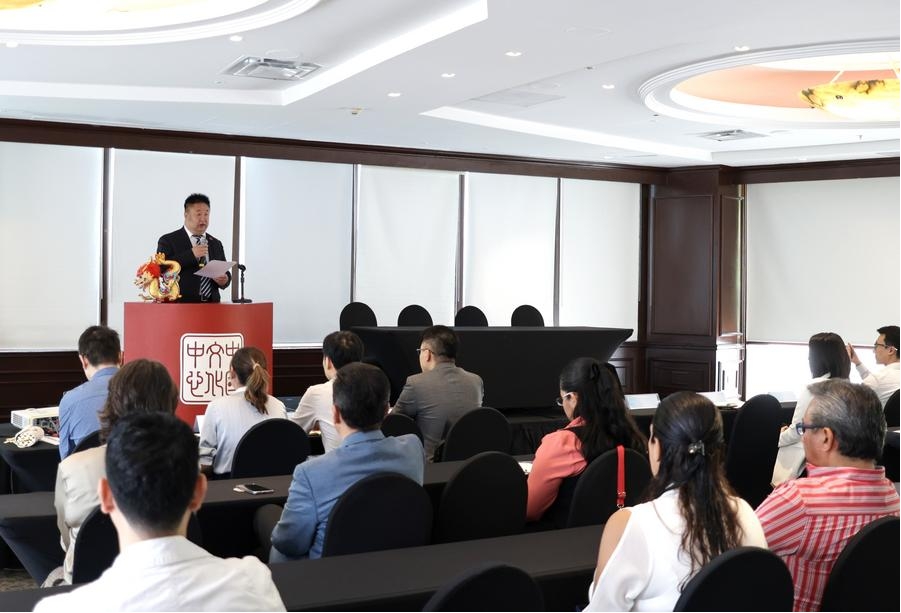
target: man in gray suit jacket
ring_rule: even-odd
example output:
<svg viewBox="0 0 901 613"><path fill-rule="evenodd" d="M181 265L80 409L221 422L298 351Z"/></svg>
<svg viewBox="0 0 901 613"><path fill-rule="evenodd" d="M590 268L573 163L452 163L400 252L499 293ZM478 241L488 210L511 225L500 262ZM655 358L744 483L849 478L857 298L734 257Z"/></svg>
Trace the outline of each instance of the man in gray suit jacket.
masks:
<svg viewBox="0 0 901 613"><path fill-rule="evenodd" d="M413 417L423 435L425 450L428 460L432 460L436 448L445 437L447 428L465 412L481 406L484 392L482 377L455 366L458 343L457 335L449 327L437 325L427 328L422 333L418 352L422 373L408 377L405 385L394 407L393 411Z"/></svg>

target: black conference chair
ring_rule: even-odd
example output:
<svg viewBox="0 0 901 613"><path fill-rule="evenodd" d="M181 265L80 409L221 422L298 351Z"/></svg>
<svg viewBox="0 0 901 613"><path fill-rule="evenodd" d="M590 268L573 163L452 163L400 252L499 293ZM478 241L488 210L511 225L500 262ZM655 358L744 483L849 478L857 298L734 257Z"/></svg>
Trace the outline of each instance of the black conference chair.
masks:
<svg viewBox="0 0 901 613"><path fill-rule="evenodd" d="M901 390L896 390L889 398L884 408L884 414L888 428L898 428L901 424L901 416L899 416L899 393Z"/></svg>
<svg viewBox="0 0 901 613"><path fill-rule="evenodd" d="M897 611L901 606L898 589L899 569L899 517L883 517L868 524L849 540L835 562L826 584L821 603L821 611Z"/></svg>
<svg viewBox="0 0 901 613"><path fill-rule="evenodd" d="M231 474L231 478L247 478L276 475L292 474L296 465L304 461L310 455L310 443L306 432L297 424L287 419L271 418L255 424L240 439L234 451Z"/></svg>
<svg viewBox="0 0 901 613"><path fill-rule="evenodd" d="M525 525L526 504L528 495L525 473L512 456L496 451L488 451L473 456L447 481L441 496L434 533L434 542L447 542L504 536L520 533Z"/></svg>
<svg viewBox="0 0 901 613"><path fill-rule="evenodd" d="M721 554L706 565L688 582L675 606L673 611L792 611L794 591L791 575L783 561L775 554L766 549L754 547L740 547Z"/></svg>
<svg viewBox="0 0 901 613"><path fill-rule="evenodd" d="M389 413L383 420L380 428L382 433L386 436L399 436L407 434L415 434L423 442L423 436L414 419L406 415L398 413Z"/></svg>
<svg viewBox="0 0 901 613"><path fill-rule="evenodd" d="M732 429L726 456L726 475L736 492L749 503L752 508L756 508L771 492L772 471L778 449L778 441L782 423L781 406L777 399L767 393L751 397L739 410Z"/></svg>
<svg viewBox="0 0 901 613"><path fill-rule="evenodd" d="M119 545L117 532L109 516L101 512L99 506L88 514L80 527L74 542L73 567L73 584L87 583L96 580L105 570L111 566L119 552ZM187 538L196 545L201 545L201 531L196 515L192 513L189 520Z"/></svg>
<svg viewBox="0 0 901 613"><path fill-rule="evenodd" d="M339 317L339 329L345 331L357 326L377 326L377 322L375 314L369 306L362 302L350 302L342 310Z"/></svg>
<svg viewBox="0 0 901 613"><path fill-rule="evenodd" d="M440 461L450 461L465 460L479 453L487 451L498 451L504 453L509 453L512 436L510 425L505 416L495 409L488 407L481 407L465 412L450 428L441 449Z"/></svg>
<svg viewBox="0 0 901 613"><path fill-rule="evenodd" d="M477 306L465 306L459 310L455 316L454 325L459 326L484 327L488 327L488 321L486 315Z"/></svg>
<svg viewBox="0 0 901 613"><path fill-rule="evenodd" d="M524 571L516 567L497 563L483 563L467 571L454 579L437 591L426 604L422 611L545 611L542 591L534 579Z"/></svg>
<svg viewBox="0 0 901 613"><path fill-rule="evenodd" d="M564 527L574 527L603 524L617 509L617 483L618 461L616 449L606 452L595 458L577 479L569 507L569 512ZM630 506L641 502L643 494L652 477L649 462L645 456L632 449L626 448L624 454L626 494L625 505Z"/></svg>
<svg viewBox="0 0 901 613"><path fill-rule="evenodd" d="M77 443L72 453L75 453L100 446L101 444L99 430L93 432Z"/></svg>
<svg viewBox="0 0 901 613"><path fill-rule="evenodd" d="M511 326L517 327L520 326L535 326L540 327L545 325L543 317L539 310L531 305L525 304L516 308L511 315Z"/></svg>
<svg viewBox="0 0 901 613"><path fill-rule="evenodd" d="M391 473L382 473L369 476L359 481L345 491L330 512L324 540L322 556L325 557L426 545L430 543L433 520L433 511L430 497L422 486L402 475Z"/></svg>
<svg viewBox="0 0 901 613"><path fill-rule="evenodd" d="M412 304L403 308L398 315L397 326L420 326L427 327L433 325L432 317L426 309L420 305L416 304Z"/></svg>

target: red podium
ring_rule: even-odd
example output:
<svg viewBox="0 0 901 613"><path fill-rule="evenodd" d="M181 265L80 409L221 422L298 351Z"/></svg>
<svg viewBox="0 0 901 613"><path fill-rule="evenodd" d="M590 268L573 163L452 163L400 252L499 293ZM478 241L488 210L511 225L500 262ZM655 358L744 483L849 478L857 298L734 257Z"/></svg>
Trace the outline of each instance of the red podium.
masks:
<svg viewBox="0 0 901 613"><path fill-rule="evenodd" d="M165 365L179 389L178 416L193 426L195 415L204 413L208 402L229 392L227 375L232 354L243 346L255 346L266 354L270 379L272 375L273 303L232 304L228 303L209 304L147 303L128 302L124 304L125 361L142 358L157 360Z"/></svg>

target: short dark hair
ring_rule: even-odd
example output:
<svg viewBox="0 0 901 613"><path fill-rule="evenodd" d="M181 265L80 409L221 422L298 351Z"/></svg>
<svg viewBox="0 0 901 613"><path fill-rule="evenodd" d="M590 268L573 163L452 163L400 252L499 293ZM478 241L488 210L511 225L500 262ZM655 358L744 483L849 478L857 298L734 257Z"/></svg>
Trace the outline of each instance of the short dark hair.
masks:
<svg viewBox="0 0 901 613"><path fill-rule="evenodd" d="M192 193L185 199L184 206L185 211L194 204L201 203L207 205L207 207L210 207L210 199L205 194L199 193Z"/></svg>
<svg viewBox="0 0 901 613"><path fill-rule="evenodd" d="M893 325L889 325L878 328L877 332L885 337L885 345L895 348L897 354L899 347L899 326Z"/></svg>
<svg viewBox="0 0 901 613"><path fill-rule="evenodd" d="M130 524L151 532L170 532L177 529L191 500L199 473L198 462L198 446L190 426L172 414L157 412L124 416L111 431L105 454L106 475L116 504Z"/></svg>
<svg viewBox="0 0 901 613"><path fill-rule="evenodd" d="M338 370L333 383L333 402L338 409L343 420L352 428L364 431L378 429L387 411L390 392L390 386L386 375L377 367L359 362L355 362L344 366Z"/></svg>
<svg viewBox="0 0 901 613"><path fill-rule="evenodd" d="M121 352L120 338L116 331L106 326L90 326L80 336L78 342L78 353L86 359L88 363L95 367L102 364L118 364Z"/></svg>
<svg viewBox="0 0 901 613"><path fill-rule="evenodd" d="M339 369L348 364L361 361L363 357L364 348L362 339L355 333L348 331L338 331L327 335L323 341L323 345L322 350L324 355L330 359L335 369Z"/></svg>
<svg viewBox="0 0 901 613"><path fill-rule="evenodd" d="M813 397L808 409L809 416L805 421L816 426L827 427L833 431L838 442L839 452L846 457L874 461L881 457L886 436L886 423L881 402L875 392L870 388L861 384L853 384L843 379L830 379L812 384L807 387Z"/></svg>
<svg viewBox="0 0 901 613"><path fill-rule="evenodd" d="M440 325L436 325L427 328L421 333L420 340L420 344L425 343L437 357L443 357L451 360L455 360L457 354L459 342L458 338L453 330L446 326Z"/></svg>
<svg viewBox="0 0 901 613"><path fill-rule="evenodd" d="M127 363L110 379L107 398L99 414L101 440L106 441L113 428L120 419L132 413L153 413L160 412L174 414L178 401L178 391L165 366L158 362L145 359L138 359Z"/></svg>
<svg viewBox="0 0 901 613"><path fill-rule="evenodd" d="M809 353L808 358L810 370L812 377L820 377L827 374L832 378L839 378L848 379L850 372L851 364L844 340L838 334L830 332L823 332L812 335L809 340Z"/></svg>

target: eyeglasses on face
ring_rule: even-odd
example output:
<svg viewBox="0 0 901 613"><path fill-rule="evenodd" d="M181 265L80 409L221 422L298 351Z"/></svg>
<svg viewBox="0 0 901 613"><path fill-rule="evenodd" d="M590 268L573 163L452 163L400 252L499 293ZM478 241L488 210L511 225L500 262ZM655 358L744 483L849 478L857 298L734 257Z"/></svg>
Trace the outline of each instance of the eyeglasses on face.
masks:
<svg viewBox="0 0 901 613"><path fill-rule="evenodd" d="M807 424L800 422L794 425L795 429L799 436L803 435L804 432L810 430L814 430L823 428L824 426L813 424Z"/></svg>
<svg viewBox="0 0 901 613"><path fill-rule="evenodd" d="M427 347L420 347L415 350L417 354L421 354L422 351L428 351L434 353L432 350Z"/></svg>
<svg viewBox="0 0 901 613"><path fill-rule="evenodd" d="M573 392L569 392L569 393L564 394L560 397L556 398L555 401L557 405L562 407L566 399L572 396Z"/></svg>

